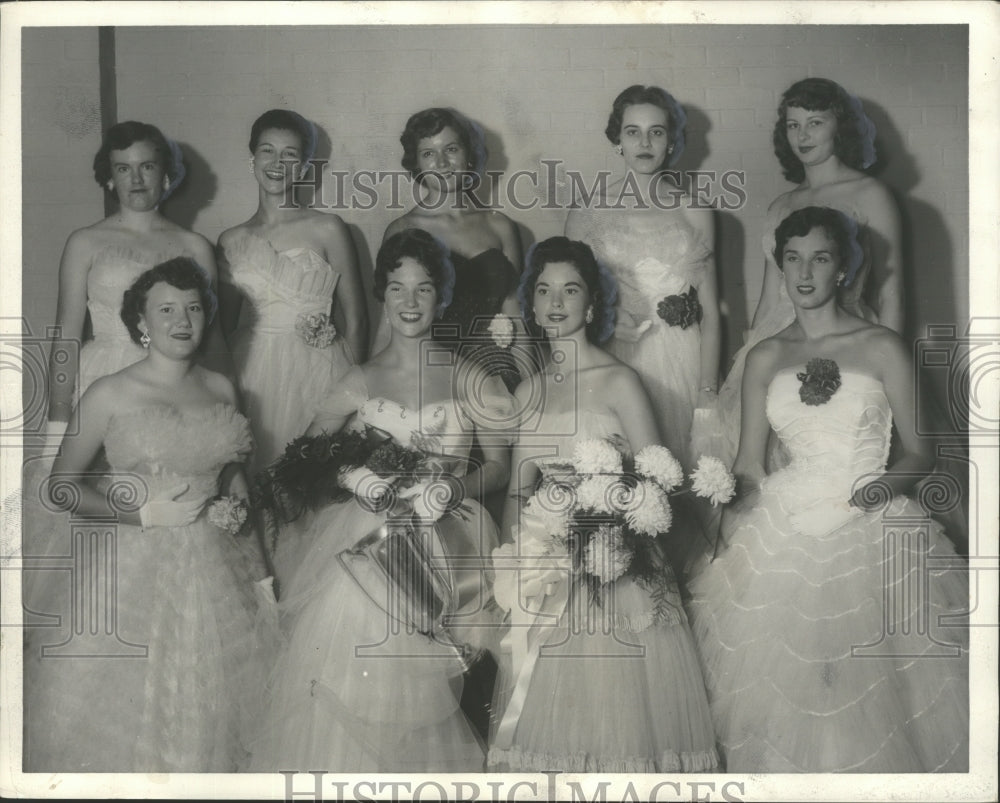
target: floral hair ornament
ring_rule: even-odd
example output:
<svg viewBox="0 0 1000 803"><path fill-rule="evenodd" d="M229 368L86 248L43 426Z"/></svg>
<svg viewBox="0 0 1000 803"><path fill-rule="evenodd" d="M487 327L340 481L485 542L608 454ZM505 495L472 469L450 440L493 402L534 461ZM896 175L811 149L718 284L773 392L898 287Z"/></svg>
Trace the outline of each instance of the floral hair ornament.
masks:
<svg viewBox="0 0 1000 803"><path fill-rule="evenodd" d="M183 161L183 153L180 147L174 140L164 137L170 150L170 163L167 170L167 174L169 178L169 183L164 189L163 193L160 198L160 203L163 203L176 189L182 182L186 175L186 168Z"/></svg>
<svg viewBox="0 0 1000 803"><path fill-rule="evenodd" d="M817 406L827 403L840 387L842 383L838 364L833 360L822 358L812 358L807 362L804 372L797 373L796 377L802 383L799 390L800 399L805 404L811 406Z"/></svg>
<svg viewBox="0 0 1000 803"><path fill-rule="evenodd" d="M855 118L857 130L861 141L861 169L868 169L876 160L876 152L874 142L877 127L866 113L859 98L844 90Z"/></svg>

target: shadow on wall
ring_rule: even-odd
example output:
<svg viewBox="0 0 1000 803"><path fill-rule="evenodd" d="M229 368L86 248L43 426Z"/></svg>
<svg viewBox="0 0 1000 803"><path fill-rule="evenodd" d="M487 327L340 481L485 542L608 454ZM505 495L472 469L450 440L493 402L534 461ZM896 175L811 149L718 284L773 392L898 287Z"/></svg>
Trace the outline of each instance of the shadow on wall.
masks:
<svg viewBox="0 0 1000 803"><path fill-rule="evenodd" d="M956 295L955 271L968 271L968 265L956 265L952 236L938 208L911 195L912 190L920 183L922 176L918 162L907 149L904 137L884 108L865 98L863 106L877 127L876 148L877 162L870 172L885 182L896 198L901 217L903 280L906 303L905 310L905 334L908 339L924 337L928 325L958 323L963 331L965 325L958 321L959 311ZM967 280L959 283L966 287Z"/></svg>
<svg viewBox="0 0 1000 803"><path fill-rule="evenodd" d="M747 308L745 286L745 228L743 222L735 215L727 211L715 211L715 241L716 275L720 307L722 315L719 372L723 378L727 375L733 355L744 344L744 331L749 328L752 312Z"/></svg>
<svg viewBox="0 0 1000 803"><path fill-rule="evenodd" d="M725 377L733 354L743 345L743 333L748 328L751 312L747 309L745 289L745 232L743 224L736 215L720 207L720 185L718 180L709 181L711 201L715 208L715 240L713 247L715 255L718 295L722 317L722 338L720 346L720 371ZM687 115L684 152L674 168L685 172L685 186L691 193L693 184L687 171L699 170L711 155L710 136L712 125L710 117L698 107L685 103L684 108Z"/></svg>
<svg viewBox="0 0 1000 803"><path fill-rule="evenodd" d="M218 188L218 177L207 161L196 148L187 143L178 142L184 155L184 161L187 171L184 180L169 199L162 204L162 211L165 216L186 229L194 230L198 215L214 201Z"/></svg>

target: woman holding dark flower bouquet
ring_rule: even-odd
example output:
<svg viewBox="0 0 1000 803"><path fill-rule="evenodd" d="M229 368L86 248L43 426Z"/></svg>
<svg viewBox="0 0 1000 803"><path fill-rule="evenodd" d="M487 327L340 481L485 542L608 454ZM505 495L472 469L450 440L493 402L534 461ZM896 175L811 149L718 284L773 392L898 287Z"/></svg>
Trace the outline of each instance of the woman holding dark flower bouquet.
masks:
<svg viewBox="0 0 1000 803"><path fill-rule="evenodd" d="M221 313L223 328L230 336L245 411L254 429L255 452L250 465L257 471L283 452L287 442L303 432L313 417L315 401L326 396L351 365L364 359L367 337L367 313L354 245L347 227L339 217L302 206L295 194L295 183L309 167L318 136L314 124L293 111L273 108L256 119L251 128L249 168L258 188L258 209L247 221L221 233L218 250L222 294Z"/></svg>
<svg viewBox="0 0 1000 803"><path fill-rule="evenodd" d="M73 553L77 564L72 594L68 577L51 581L34 612L59 616L63 627L27 629L24 675L24 766L28 772L233 772L246 756L243 737L254 718L265 662L254 631L253 574L263 574L254 540L236 535L245 525L247 488L241 465L252 445L248 422L236 409L236 394L229 379L195 364L195 355L214 312L215 301L207 275L192 259L179 257L146 270L125 293L120 317L145 358L91 384L79 403L80 433L65 437L48 487L52 503L80 517L100 517L97 534L113 539L107 552L91 535L83 550L73 549L70 522L63 523L63 554ZM112 467L112 482L106 495L84 480L86 470L102 446ZM93 637L114 621L114 634L102 640Z"/></svg>
<svg viewBox="0 0 1000 803"><path fill-rule="evenodd" d="M795 311L794 323L749 351L744 374L741 439L734 470L741 484L741 498L724 512L717 558L696 568L690 587L693 597L689 608L703 663L715 726L729 772L964 772L968 766L968 598L967 567L939 528L919 504L903 496L932 466L927 444L915 432L915 386L909 349L895 332L851 314L837 303L838 286L849 285L861 262L861 250L843 213L824 207L807 207L789 214L777 227L774 255ZM789 452L790 464L766 476L765 448L772 428ZM899 459L886 468L893 423L901 445Z"/></svg>
<svg viewBox="0 0 1000 803"><path fill-rule="evenodd" d="M616 327L606 349L638 372L652 401L662 440L688 470L696 460L690 442L695 409L714 406L718 382L720 327L714 257L714 224L711 209L698 208L668 169L677 163L684 149L686 114L679 103L660 87L635 85L623 90L614 101L605 134L623 160L626 174L591 201L590 207L571 210L565 225L566 236L589 243L598 259L614 274L619 290Z"/></svg>
<svg viewBox="0 0 1000 803"><path fill-rule="evenodd" d="M641 772L711 772L717 761L704 686L675 579L664 556L660 539L670 529L672 516L668 495L684 480L681 465L659 442L653 411L637 373L600 347L614 329L615 284L586 244L558 236L537 244L529 253L519 292L524 319L550 337L551 358L542 374L522 383L515 392L522 416L503 531L514 539L494 552L495 598L508 613L510 626L503 640L497 724L491 739L489 766L498 771Z"/></svg>
<svg viewBox="0 0 1000 803"><path fill-rule="evenodd" d="M388 239L377 256L374 280L375 297L384 304L390 327L389 345L364 365L352 369L321 407L305 438L295 441L269 471L271 492L282 505L320 507L308 537L310 547L281 600L282 626L289 640L273 676L268 712L255 745L251 770L322 769L340 772L466 772L482 770L485 751L459 706L464 676L477 650L495 639L497 616L485 606L490 597L482 559L496 543L496 527L474 499L506 483L508 462L502 426L512 417L512 401L498 378L490 381L469 399L456 389L456 368L429 339L430 327L450 301L455 276L444 245L426 232L412 228ZM476 439L486 460L471 472L466 457Z"/></svg>

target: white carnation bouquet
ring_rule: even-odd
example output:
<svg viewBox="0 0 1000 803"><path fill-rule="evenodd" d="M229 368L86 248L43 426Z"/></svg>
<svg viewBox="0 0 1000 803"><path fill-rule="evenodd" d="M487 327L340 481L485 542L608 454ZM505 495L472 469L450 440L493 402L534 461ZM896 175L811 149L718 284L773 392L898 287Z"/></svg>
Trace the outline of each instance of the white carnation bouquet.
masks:
<svg viewBox="0 0 1000 803"><path fill-rule="evenodd" d="M656 539L668 533L674 520L670 497L692 493L719 505L732 499L736 481L719 459L705 456L686 480L680 463L666 447L650 444L632 457L618 439L587 439L577 443L571 460L551 459L543 460L544 477L537 491L528 499L523 510L528 531L535 540L543 530L549 554L570 554L574 567L595 594L604 585L626 575L654 584L665 578L661 548Z"/></svg>

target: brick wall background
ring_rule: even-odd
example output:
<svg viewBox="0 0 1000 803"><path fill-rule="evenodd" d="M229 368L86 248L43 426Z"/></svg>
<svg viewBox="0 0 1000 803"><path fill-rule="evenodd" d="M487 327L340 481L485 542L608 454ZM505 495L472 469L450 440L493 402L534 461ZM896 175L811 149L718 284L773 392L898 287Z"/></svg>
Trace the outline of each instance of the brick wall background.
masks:
<svg viewBox="0 0 1000 803"><path fill-rule="evenodd" d="M603 133L612 98L629 83L659 84L675 95L688 111L688 145L679 170L744 170L748 202L742 208L718 213L717 253L728 337L723 364L738 346L758 296L763 264L760 247L764 211L773 198L787 189L769 141L781 91L803 76L823 76L838 81L860 97L878 129L879 162L874 171L897 194L903 212L910 334L922 333L926 324L968 319L968 35L966 26L827 26L631 25L627 26L135 27L116 28L118 118L151 121L183 145L190 169L185 184L165 208L168 215L214 240L223 229L247 218L256 208L256 188L247 168L249 125L268 107L290 107L314 120L322 131L318 157L331 160L327 170L386 170L400 167L399 135L410 113L432 105L452 105L484 125L491 154L488 170L539 170L541 159L557 159L586 174L620 165ZM58 259L68 233L103 216L101 192L91 177L91 160L100 143L96 28L38 28L24 31L23 83L24 217L24 312L36 332L54 319ZM399 213L382 207L338 211L352 229L366 276L387 223ZM525 245L563 231L563 210L506 211L520 224Z"/></svg>

